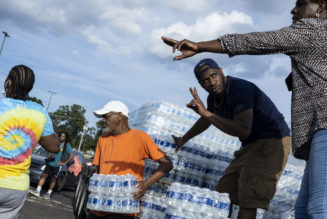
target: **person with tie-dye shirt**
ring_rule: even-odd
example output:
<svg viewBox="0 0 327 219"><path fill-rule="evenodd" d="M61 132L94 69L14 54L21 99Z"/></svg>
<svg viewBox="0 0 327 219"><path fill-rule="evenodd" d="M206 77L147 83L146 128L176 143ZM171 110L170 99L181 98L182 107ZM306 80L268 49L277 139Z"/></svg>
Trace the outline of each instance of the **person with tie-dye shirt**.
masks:
<svg viewBox="0 0 327 219"><path fill-rule="evenodd" d="M54 132L51 120L46 110L39 104L28 100L28 94L33 87L35 77L33 72L29 67L22 65L18 65L11 69L6 79L4 87L6 97L0 100L0 195L0 218L18 218L19 213L24 203L29 187L29 168L31 161L32 152L38 143L49 152L59 152L59 140L57 136Z"/></svg>

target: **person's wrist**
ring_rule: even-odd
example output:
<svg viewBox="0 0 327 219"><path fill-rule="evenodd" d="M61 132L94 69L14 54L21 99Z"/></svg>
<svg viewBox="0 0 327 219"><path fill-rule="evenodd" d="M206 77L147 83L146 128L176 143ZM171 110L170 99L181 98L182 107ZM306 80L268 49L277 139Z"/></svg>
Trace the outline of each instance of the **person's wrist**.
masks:
<svg viewBox="0 0 327 219"><path fill-rule="evenodd" d="M197 50L195 51L198 53L204 52L205 50L204 44L201 42L197 42L196 45Z"/></svg>
<svg viewBox="0 0 327 219"><path fill-rule="evenodd" d="M207 110L206 110L202 113L201 117L202 116L206 118L210 117L211 116L211 112Z"/></svg>

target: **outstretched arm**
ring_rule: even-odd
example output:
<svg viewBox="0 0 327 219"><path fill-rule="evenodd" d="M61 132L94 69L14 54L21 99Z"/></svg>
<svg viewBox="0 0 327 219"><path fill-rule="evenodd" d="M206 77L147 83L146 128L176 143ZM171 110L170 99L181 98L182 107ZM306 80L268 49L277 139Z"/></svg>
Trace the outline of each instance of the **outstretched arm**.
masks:
<svg viewBox="0 0 327 219"><path fill-rule="evenodd" d="M179 51L183 54L175 57L174 56L174 60L179 60L190 57L202 52L204 52L223 53L223 50L219 41L217 40L208 41L200 42L193 42L186 39L179 41L169 38L162 36L162 39L165 43L173 48L172 52L175 53L177 49Z"/></svg>

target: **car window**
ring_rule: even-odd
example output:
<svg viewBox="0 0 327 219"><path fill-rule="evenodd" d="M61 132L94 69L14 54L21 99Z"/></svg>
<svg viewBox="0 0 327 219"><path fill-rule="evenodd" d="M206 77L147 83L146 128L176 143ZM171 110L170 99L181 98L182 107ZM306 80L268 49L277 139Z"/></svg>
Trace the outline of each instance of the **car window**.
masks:
<svg viewBox="0 0 327 219"><path fill-rule="evenodd" d="M48 153L43 147L39 147L37 148L33 151L33 155L34 154L41 156L48 156L49 151Z"/></svg>

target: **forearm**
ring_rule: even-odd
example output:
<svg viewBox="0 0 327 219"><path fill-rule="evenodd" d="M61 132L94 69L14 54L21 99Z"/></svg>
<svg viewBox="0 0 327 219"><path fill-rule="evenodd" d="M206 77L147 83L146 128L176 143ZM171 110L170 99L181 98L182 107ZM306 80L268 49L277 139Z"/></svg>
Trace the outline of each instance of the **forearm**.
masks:
<svg viewBox="0 0 327 219"><path fill-rule="evenodd" d="M184 134L183 139L183 143L185 143L194 137L200 134L204 131L209 128L210 124L210 123L205 117L201 117L191 128L188 132Z"/></svg>
<svg viewBox="0 0 327 219"><path fill-rule="evenodd" d="M205 118L213 125L220 130L225 133L230 135L238 137L242 139L246 139L249 135L250 131L248 127L242 120L227 119L210 112L209 110L204 117Z"/></svg>
<svg viewBox="0 0 327 219"><path fill-rule="evenodd" d="M65 164L69 163L74 157L74 155L72 153L70 156L64 163Z"/></svg>
<svg viewBox="0 0 327 219"><path fill-rule="evenodd" d="M199 52L208 52L219 53L223 53L223 50L219 41L217 40L213 40L211 41L207 41L199 42L198 44Z"/></svg>
<svg viewBox="0 0 327 219"><path fill-rule="evenodd" d="M49 152L53 152L55 153L59 152L60 148L59 143L60 145L59 139L56 134L51 134L53 135L46 136L42 136L39 141L39 143L43 148Z"/></svg>
<svg viewBox="0 0 327 219"><path fill-rule="evenodd" d="M260 32L255 32L243 34L229 34L222 36L218 39L225 53L229 54L230 56L239 55L260 55L281 53L286 54L293 54L306 48L310 46L311 41L308 39L311 35L302 34L300 29L291 27L287 27L279 30L274 31Z"/></svg>
<svg viewBox="0 0 327 219"><path fill-rule="evenodd" d="M173 167L172 163L168 161L164 162L161 162L158 167L156 171L147 179L144 182L144 183L147 189L148 188L153 184L159 180L167 174Z"/></svg>

